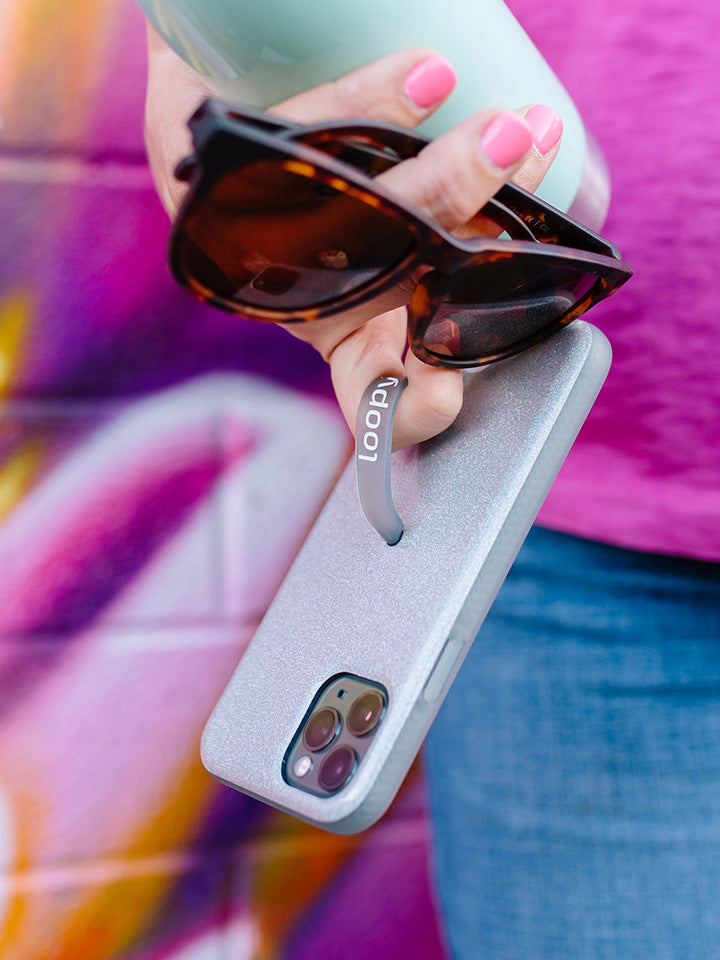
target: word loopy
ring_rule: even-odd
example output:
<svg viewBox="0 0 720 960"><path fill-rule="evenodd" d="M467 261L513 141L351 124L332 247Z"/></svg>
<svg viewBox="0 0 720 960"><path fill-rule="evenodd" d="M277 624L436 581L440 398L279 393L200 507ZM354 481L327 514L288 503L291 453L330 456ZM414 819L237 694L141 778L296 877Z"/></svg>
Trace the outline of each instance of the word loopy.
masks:
<svg viewBox="0 0 720 960"><path fill-rule="evenodd" d="M369 429L363 434L362 445L366 452L357 454L358 459L373 462L377 461L377 450L379 442L378 430L382 424L383 411L389 408L387 387L398 387L399 381L396 377L387 377L385 381L380 381L374 389L368 402L368 409L365 418L365 426Z"/></svg>

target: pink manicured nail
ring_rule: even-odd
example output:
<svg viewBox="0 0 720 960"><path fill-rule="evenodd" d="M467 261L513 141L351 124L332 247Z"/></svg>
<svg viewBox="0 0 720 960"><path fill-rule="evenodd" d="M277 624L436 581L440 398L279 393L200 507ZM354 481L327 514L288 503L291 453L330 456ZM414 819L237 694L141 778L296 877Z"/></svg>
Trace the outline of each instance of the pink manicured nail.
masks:
<svg viewBox="0 0 720 960"><path fill-rule="evenodd" d="M563 122L558 113L548 106L544 105L536 105L527 113L526 120L532 131L536 148L543 155L547 154L559 141L563 132Z"/></svg>
<svg viewBox="0 0 720 960"><path fill-rule="evenodd" d="M482 138L482 147L487 157L494 165L502 170L511 166L520 160L530 149L533 143L533 136L527 124L518 116L512 113L498 114L485 129Z"/></svg>
<svg viewBox="0 0 720 960"><path fill-rule="evenodd" d="M418 107L427 108L437 103L449 95L455 87L456 81L456 75L452 66L442 58L430 57L416 65L405 78L404 91L407 97Z"/></svg>

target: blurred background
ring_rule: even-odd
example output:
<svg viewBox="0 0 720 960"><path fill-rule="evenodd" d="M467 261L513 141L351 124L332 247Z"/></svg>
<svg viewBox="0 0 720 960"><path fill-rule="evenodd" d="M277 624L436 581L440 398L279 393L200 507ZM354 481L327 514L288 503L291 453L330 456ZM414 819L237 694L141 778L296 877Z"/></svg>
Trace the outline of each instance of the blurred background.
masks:
<svg viewBox="0 0 720 960"><path fill-rule="evenodd" d="M431 890L424 783L415 768L388 817L357 838L336 838L271 810L213 781L199 763L200 730L349 453L349 435L336 409L325 365L315 353L280 330L237 320L196 303L171 283L164 260L168 223L153 191L142 144L145 56L144 18L130 0L1 0L0 13L0 955L4 960L311 960L315 958L443 960L444 955Z"/></svg>

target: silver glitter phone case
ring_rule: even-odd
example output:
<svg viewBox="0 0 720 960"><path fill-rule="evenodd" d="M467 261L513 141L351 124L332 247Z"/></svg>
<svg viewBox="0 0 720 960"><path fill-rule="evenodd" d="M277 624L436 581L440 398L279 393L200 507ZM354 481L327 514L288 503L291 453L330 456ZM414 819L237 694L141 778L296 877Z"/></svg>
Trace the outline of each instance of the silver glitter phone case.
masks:
<svg viewBox="0 0 720 960"><path fill-rule="evenodd" d="M400 543L389 547L367 523L358 504L353 463L345 470L210 718L203 735L202 756L205 766L219 781L337 834L358 832L377 820L389 806L600 388L610 365L610 348L604 336L590 324L579 320L533 350L466 375L464 408L455 425L438 438L393 455L392 479L395 504L406 525Z"/></svg>

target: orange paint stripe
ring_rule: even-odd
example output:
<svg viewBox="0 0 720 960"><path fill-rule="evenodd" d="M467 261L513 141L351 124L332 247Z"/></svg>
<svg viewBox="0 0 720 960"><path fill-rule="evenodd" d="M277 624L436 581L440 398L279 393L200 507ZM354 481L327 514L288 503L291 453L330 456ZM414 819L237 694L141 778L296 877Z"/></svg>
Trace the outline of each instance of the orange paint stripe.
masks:
<svg viewBox="0 0 720 960"><path fill-rule="evenodd" d="M98 65L97 46L102 40L102 28L117 0L76 0L72 6L62 0L5 0L4 24L8 41L0 69L0 111L4 116L6 129L11 136L17 137L35 130L41 121L45 123L42 133L46 139L58 133L64 138L70 137L82 118L81 110L87 109L87 93L91 86L92 73Z"/></svg>
<svg viewBox="0 0 720 960"><path fill-rule="evenodd" d="M32 803L21 805L27 812L26 826L31 834L20 843L24 825L17 824L18 852L24 871L10 878L9 910L0 929L0 957L51 958L55 960L109 960L142 943L144 935L152 928L152 918L162 912L163 899L172 892L177 878L193 868L196 860L181 851L202 823L202 814L219 788L196 762L184 775L168 783L166 801L136 832L123 839L128 859L52 868L39 866L43 851L34 849L28 856L27 846L36 846L38 821L52 822L52 811L33 809ZM158 835L168 854L138 859L136 851L151 850L158 845Z"/></svg>

